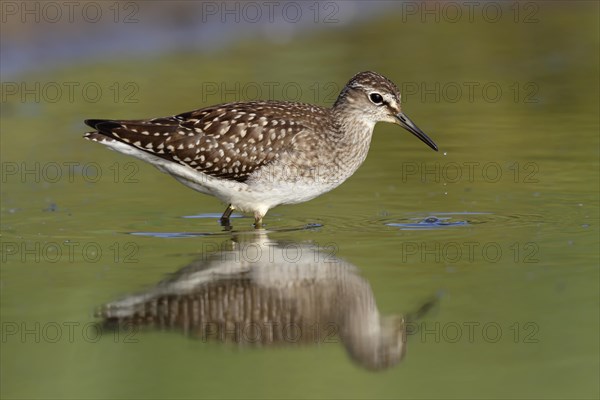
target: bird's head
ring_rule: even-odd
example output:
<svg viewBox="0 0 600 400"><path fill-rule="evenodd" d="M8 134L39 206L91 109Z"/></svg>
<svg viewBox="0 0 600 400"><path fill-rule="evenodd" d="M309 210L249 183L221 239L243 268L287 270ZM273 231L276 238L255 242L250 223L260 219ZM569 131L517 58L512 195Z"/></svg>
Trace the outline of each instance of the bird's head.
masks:
<svg viewBox="0 0 600 400"><path fill-rule="evenodd" d="M397 124L401 126L416 136L430 147L436 151L438 150L437 145L401 111L401 95L397 87L392 81L381 75L370 71L365 72L361 72L352 77L343 89L334 105L334 109L341 109L350 111L358 115L368 123L373 125L378 122L387 122Z"/></svg>

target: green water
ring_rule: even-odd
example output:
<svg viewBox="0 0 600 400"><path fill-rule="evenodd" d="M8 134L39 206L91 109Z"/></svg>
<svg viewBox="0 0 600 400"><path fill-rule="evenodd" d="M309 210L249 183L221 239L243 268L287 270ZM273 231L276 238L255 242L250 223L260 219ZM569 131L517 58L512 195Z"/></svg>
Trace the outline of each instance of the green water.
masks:
<svg viewBox="0 0 600 400"><path fill-rule="evenodd" d="M21 101L17 95L3 99L1 128L2 160L1 394L3 398L192 398L196 397L475 398L599 398L598 194L599 126L598 4L584 1L572 7L541 2L536 23L438 23L402 22L396 14L362 24L312 33L285 45L264 46L253 40L210 54L162 54L146 59L113 58L20 77L18 82L97 82L104 91L97 102L88 101L76 91L75 101ZM439 144L438 154L395 125L378 124L367 161L352 178L335 190L308 203L272 209L265 220L269 241L321 247L352 268L371 290L381 315L411 315L432 298L434 305L412 325L421 329L407 336L405 357L397 364L374 373L350 356L339 338L326 342L253 346L187 337L177 330L98 331L97 308L131 294L151 290L159 281L220 248L230 248L238 232L252 231L252 218L233 218L234 233L221 230L215 217L225 208L218 201L192 191L148 165L81 139L84 118L138 118L168 115L235 98L206 93L206 82L240 82L240 88L266 82L295 83L302 89L300 100L329 105L332 87L340 87L354 73L367 69L379 71L404 88L404 111ZM260 258L252 268L286 268L282 265ZM433 215L444 223L418 223ZM275 89L274 98L295 97Z"/></svg>

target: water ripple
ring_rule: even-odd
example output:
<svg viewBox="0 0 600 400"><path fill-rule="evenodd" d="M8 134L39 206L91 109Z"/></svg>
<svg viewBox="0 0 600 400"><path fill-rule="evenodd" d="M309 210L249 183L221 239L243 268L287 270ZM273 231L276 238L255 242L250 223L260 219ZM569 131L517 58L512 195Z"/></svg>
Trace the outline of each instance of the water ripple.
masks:
<svg viewBox="0 0 600 400"><path fill-rule="evenodd" d="M222 227L222 231L210 232L153 232L149 231L131 232L127 232L129 235L140 236L171 239L178 238L209 237L221 236L225 237L233 233L239 234L240 233L255 232L261 230L266 233L273 232L314 231L324 226L316 223L309 223L301 226L283 227L268 229L270 228L260 229L256 229L252 227L245 229L234 229L234 227Z"/></svg>
<svg viewBox="0 0 600 400"><path fill-rule="evenodd" d="M443 217L429 216L423 219L416 219L412 222L400 223L396 222L386 223L385 225L394 227L398 227L403 230L428 229L436 229L452 227L459 226L466 226L471 224L465 220L453 221L451 216Z"/></svg>
<svg viewBox="0 0 600 400"><path fill-rule="evenodd" d="M436 212L429 215L416 215L407 217L392 221L387 220L381 222L385 225L399 228L403 230L443 229L450 228L470 226L485 224L492 224L496 226L523 226L542 223L544 218L539 215L522 215L518 214L506 215L500 215L488 212Z"/></svg>

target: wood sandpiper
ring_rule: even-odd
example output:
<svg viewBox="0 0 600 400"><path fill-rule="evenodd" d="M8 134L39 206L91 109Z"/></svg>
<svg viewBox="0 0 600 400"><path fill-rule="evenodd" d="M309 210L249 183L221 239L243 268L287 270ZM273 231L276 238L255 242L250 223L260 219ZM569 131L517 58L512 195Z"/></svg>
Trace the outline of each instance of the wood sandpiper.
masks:
<svg viewBox="0 0 600 400"><path fill-rule="evenodd" d="M365 368L372 370L382 370L397 364L405 355L407 327L404 315L385 315L379 311L371 286L356 266L331 254L331 249L308 243L280 242L272 240L260 229L257 235L233 235L231 243L222 242L220 251L205 253L201 257L152 287L102 306L95 315L103 318L106 328L121 329L177 331L204 341L208 339L236 343L240 346L275 347L341 341L352 359ZM406 321L410 323L413 316L408 313Z"/></svg>
<svg viewBox="0 0 600 400"><path fill-rule="evenodd" d="M398 124L412 133L434 150L438 150L436 144L401 111L400 92L394 83L380 74L368 71L356 74L346 85L331 108L302 103L275 101L236 102L212 106L173 116L146 120L115 120L89 119L84 122L96 130L85 134L84 138L101 143L114 150L147 161L184 184L202 193L212 195L229 205L221 217L221 224L228 225L232 210L254 213L255 226L260 227L262 219L269 209L282 204L294 204L310 200L337 187L354 173L366 158L375 124L380 121Z"/></svg>

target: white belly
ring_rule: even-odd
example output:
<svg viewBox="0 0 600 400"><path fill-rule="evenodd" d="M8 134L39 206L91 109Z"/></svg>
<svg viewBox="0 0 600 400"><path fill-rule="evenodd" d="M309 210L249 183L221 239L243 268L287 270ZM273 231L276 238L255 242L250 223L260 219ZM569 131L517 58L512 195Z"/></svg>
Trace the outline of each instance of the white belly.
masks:
<svg viewBox="0 0 600 400"><path fill-rule="evenodd" d="M285 180L286 175L277 170L275 165L275 172L269 175L257 173L244 183L225 179L216 178L195 170L187 166L175 163L145 152L127 144L112 140L106 140L101 143L114 150L137 158L150 163L157 167L160 171L170 174L181 183L199 192L213 196L243 212L251 212L263 215L271 208L283 204L292 204L304 202L312 199L335 188L345 180L348 176L340 176L336 179L320 178L304 178ZM296 178L288 174L287 178Z"/></svg>

